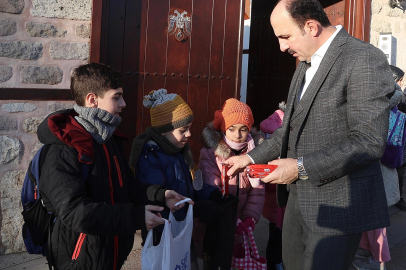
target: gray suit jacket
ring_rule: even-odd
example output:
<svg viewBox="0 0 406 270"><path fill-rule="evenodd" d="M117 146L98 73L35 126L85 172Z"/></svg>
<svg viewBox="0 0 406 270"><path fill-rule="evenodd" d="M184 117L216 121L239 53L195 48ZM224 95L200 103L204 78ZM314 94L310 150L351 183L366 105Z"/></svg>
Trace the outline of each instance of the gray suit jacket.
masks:
<svg viewBox="0 0 406 270"><path fill-rule="evenodd" d="M299 204L304 219L312 231L322 234L351 234L389 226L389 219L383 182L379 161L384 152L388 130L389 108L389 98L394 93L395 85L386 57L378 48L351 37L343 28L333 40L320 65L318 70L299 103L295 102L305 74L305 64L300 62L291 82L283 124L270 138L249 153L256 163L264 164L279 157L284 158L295 158L303 156L303 163L309 179L296 181ZM287 185L278 185L277 193L278 205L286 206L288 195Z"/></svg>

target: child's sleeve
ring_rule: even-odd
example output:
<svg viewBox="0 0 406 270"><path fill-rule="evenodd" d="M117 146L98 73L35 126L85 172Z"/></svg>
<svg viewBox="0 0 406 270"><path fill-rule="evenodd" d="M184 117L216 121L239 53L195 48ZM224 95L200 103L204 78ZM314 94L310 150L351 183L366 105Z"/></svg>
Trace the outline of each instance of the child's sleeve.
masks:
<svg viewBox="0 0 406 270"><path fill-rule="evenodd" d="M163 169L162 163L158 162L158 160L147 157L149 158L140 157L138 160L135 171L136 177L137 180L145 184L149 184L160 185L166 186L166 181L164 171L163 172L164 168Z"/></svg>
<svg viewBox="0 0 406 270"><path fill-rule="evenodd" d="M263 183L256 187L251 187L248 191L247 196L247 200L243 210L242 211L242 216L243 218L248 217L252 217L254 218L257 223L262 213L262 212L265 201L265 188ZM241 179L244 176L240 175ZM250 181L247 178L246 181Z"/></svg>
<svg viewBox="0 0 406 270"><path fill-rule="evenodd" d="M203 182L210 185L215 186L217 186L220 190L221 184L221 173L217 165L216 158L214 152L214 150L205 148L202 148L200 154L200 159L198 165L198 166L202 173Z"/></svg>

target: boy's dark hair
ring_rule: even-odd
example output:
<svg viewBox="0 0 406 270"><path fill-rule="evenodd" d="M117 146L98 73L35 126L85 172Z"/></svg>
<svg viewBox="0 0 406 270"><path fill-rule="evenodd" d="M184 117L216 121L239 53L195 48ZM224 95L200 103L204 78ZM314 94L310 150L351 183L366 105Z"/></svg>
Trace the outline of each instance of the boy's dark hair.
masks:
<svg viewBox="0 0 406 270"><path fill-rule="evenodd" d="M285 8L301 30L303 31L305 23L308 19L313 19L317 21L324 27L330 26L331 24L329 20L320 3L316 0L291 0L286 2Z"/></svg>
<svg viewBox="0 0 406 270"><path fill-rule="evenodd" d="M103 97L105 92L111 89L116 89L122 87L123 83L123 78L121 74L110 67L106 65L97 63L92 63L83 65L76 68L73 72L71 78L71 82L70 89L73 97L78 106L84 106L86 97L88 93L93 93L98 96Z"/></svg>

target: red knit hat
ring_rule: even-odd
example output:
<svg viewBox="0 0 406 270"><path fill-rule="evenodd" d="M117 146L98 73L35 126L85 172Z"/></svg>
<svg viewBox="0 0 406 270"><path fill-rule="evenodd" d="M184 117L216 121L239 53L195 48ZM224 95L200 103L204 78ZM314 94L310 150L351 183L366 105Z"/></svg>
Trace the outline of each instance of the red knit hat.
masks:
<svg viewBox="0 0 406 270"><path fill-rule="evenodd" d="M222 110L218 110L215 112L213 124L215 129L223 131L225 133L227 129L231 126L235 124L243 124L250 129L254 122L252 111L248 105L233 98L229 98L231 99L226 100L223 106Z"/></svg>

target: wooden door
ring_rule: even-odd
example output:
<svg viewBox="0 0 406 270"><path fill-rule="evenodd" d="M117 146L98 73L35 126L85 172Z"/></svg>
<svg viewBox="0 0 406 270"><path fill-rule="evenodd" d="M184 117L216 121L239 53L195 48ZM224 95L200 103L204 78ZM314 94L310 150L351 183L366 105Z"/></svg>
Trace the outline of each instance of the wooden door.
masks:
<svg viewBox="0 0 406 270"><path fill-rule="evenodd" d="M133 138L145 130L150 124L149 110L142 106L143 97L153 90L164 88L170 93L177 93L188 103L194 113L194 121L192 127L192 138L190 142L196 161L201 147L200 138L201 131L208 122L213 120L215 110L219 109L226 99L239 96L241 53L241 32L244 13L244 0L130 0L103 0L103 16L101 20L100 55L100 62L105 63L122 72L125 78L124 96L127 106L122 114L123 120L120 129L129 136L130 142L125 152L128 156ZM175 28L170 31L171 17L189 23L189 27L185 24L181 30Z"/></svg>
<svg viewBox="0 0 406 270"><path fill-rule="evenodd" d="M296 67L296 59L287 53L282 53L279 48L279 44L277 39L270 24L270 15L277 2L276 0L253 0L251 6L251 16L250 39L247 87L247 104L251 107L254 117L254 125L258 127L261 121L265 119L278 108L278 103L282 101L286 101L291 79Z"/></svg>
<svg viewBox="0 0 406 270"><path fill-rule="evenodd" d="M292 76L296 68L296 59L287 53L281 53L279 43L270 24L270 15L277 2L276 0L253 0L251 8L251 18L250 39L247 90L247 103L251 108L254 114L255 126L259 127L260 122L265 119L276 110L278 109L278 104L282 101L286 101ZM334 25L340 24L344 26L345 5L345 1L327 0L320 0L330 21Z"/></svg>

